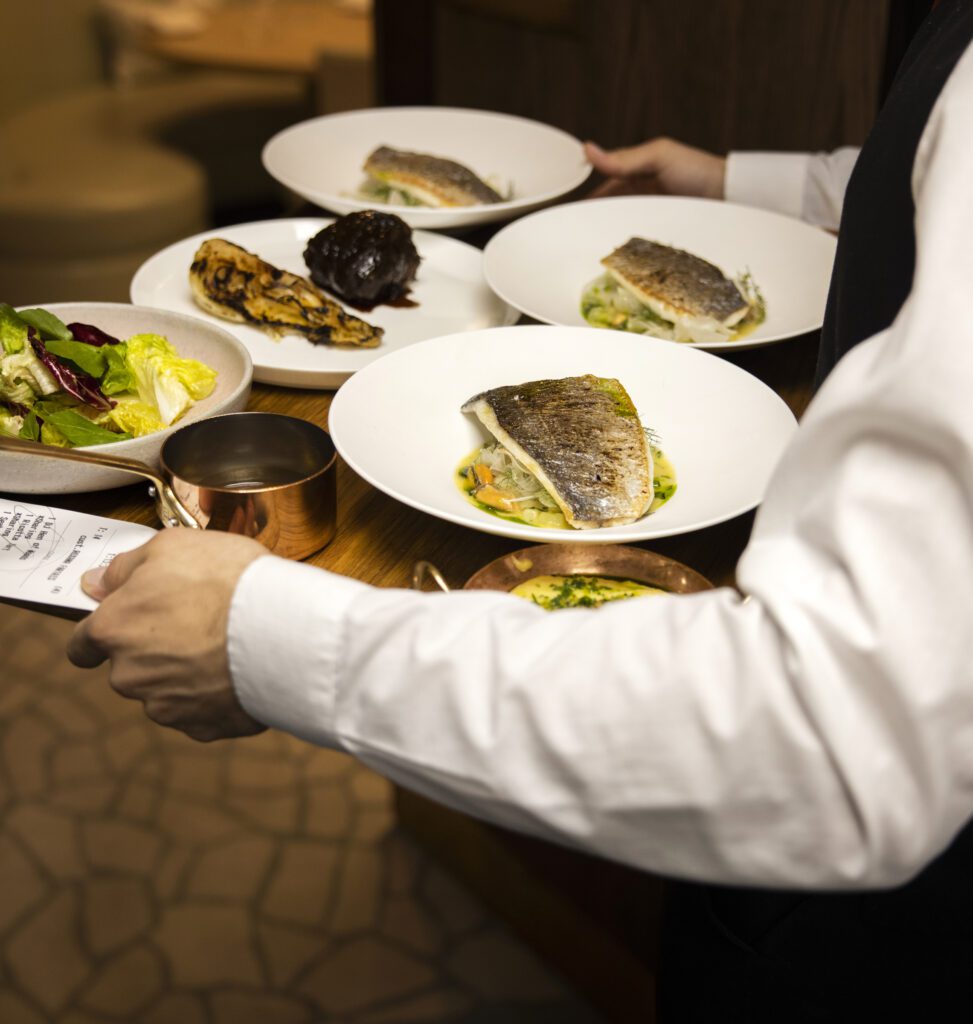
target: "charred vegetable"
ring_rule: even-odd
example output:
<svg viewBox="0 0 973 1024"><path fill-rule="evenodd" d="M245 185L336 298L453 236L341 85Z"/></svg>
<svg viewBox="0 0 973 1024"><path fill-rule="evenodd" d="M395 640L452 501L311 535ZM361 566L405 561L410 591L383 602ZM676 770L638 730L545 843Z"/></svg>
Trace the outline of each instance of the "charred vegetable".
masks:
<svg viewBox="0 0 973 1024"><path fill-rule="evenodd" d="M373 347L379 344L383 331L348 313L336 302L323 294L306 279L274 266L234 244L223 239L211 238L204 241L197 250L190 268L189 280L194 299L206 312L230 320L253 325L275 336L293 333L303 335L314 344L335 344Z"/></svg>
<svg viewBox="0 0 973 1024"><path fill-rule="evenodd" d="M412 239L410 227L396 215L370 210L351 213L338 219L309 240L303 256L315 284L353 305L368 308L383 302L391 302L405 295L418 270L420 258Z"/></svg>

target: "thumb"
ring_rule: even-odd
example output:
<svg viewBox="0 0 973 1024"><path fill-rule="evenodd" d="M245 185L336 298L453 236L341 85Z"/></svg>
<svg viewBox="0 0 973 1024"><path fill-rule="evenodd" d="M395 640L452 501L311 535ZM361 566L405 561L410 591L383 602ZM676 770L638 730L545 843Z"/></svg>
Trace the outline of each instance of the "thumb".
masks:
<svg viewBox="0 0 973 1024"><path fill-rule="evenodd" d="M608 151L589 141L584 146L586 156L596 170L609 177L627 177L638 174L652 173L656 168L656 157L655 148L652 142Z"/></svg>
<svg viewBox="0 0 973 1024"><path fill-rule="evenodd" d="M81 581L82 589L86 595L99 602L105 598L109 592L104 583L104 576L108 567L102 566L85 572L82 576Z"/></svg>
<svg viewBox="0 0 973 1024"><path fill-rule="evenodd" d="M148 543L135 549L115 556L107 566L101 566L84 573L81 580L82 589L91 598L101 601L124 584L138 567L148 559Z"/></svg>

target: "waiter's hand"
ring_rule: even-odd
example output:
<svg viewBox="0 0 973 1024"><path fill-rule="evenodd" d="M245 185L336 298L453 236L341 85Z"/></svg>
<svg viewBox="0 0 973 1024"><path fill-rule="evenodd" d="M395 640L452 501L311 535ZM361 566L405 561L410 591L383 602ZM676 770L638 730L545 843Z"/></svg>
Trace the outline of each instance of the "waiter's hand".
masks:
<svg viewBox="0 0 973 1024"><path fill-rule="evenodd" d="M596 170L608 179L592 192L592 196L648 193L660 193L718 199L724 198L726 160L722 157L661 136L635 146L606 151L592 142L585 142L585 154Z"/></svg>
<svg viewBox="0 0 973 1024"><path fill-rule="evenodd" d="M232 687L227 654L227 627L230 604L237 583L246 566L268 551L256 541L229 534L176 529L162 531L144 546L116 557L107 568L85 574L83 589L101 605L77 626L68 645L68 656L77 666L91 668L111 660L110 683L120 695L142 701L147 716L161 725L177 728L198 741L255 734L265 728L242 709Z"/></svg>

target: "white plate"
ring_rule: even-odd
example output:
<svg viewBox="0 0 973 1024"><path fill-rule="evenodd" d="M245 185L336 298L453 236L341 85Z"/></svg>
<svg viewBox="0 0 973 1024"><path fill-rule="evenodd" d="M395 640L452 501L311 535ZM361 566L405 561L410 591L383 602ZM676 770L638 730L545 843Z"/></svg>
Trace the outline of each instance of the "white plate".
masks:
<svg viewBox="0 0 973 1024"><path fill-rule="evenodd" d="M369 154L380 145L449 158L464 164L480 177L512 186L514 198L505 202L443 209L393 205L383 206L415 227L438 229L476 225L521 215L565 194L588 178L590 170L580 142L563 131L541 123L509 115L460 108L404 107L368 109L323 116L294 125L277 134L263 147L263 165L273 178L304 198L338 214L377 205L355 196L366 176L361 168Z"/></svg>
<svg viewBox="0 0 973 1024"><path fill-rule="evenodd" d="M835 237L797 220L776 213L720 201L677 197L637 196L587 200L536 213L502 229L486 247L483 266L490 286L511 305L541 322L571 326L586 324L580 310L581 294L588 283L605 271L599 261L635 235L688 251L718 265L729 278L749 269L767 302L766 321L738 341L692 344L706 350L751 348L821 328L836 245Z"/></svg>
<svg viewBox="0 0 973 1024"><path fill-rule="evenodd" d="M482 254L476 248L454 239L426 232L414 232L413 238L422 261L409 297L419 304L412 308L381 305L367 313L349 311L386 330L380 345L374 348L314 345L298 334L276 339L254 326L221 319L202 310L193 299L188 280L189 267L201 241L217 236L245 248L271 264L306 277L309 273L302 257L307 240L332 221L328 219L302 218L258 222L214 229L177 242L151 257L138 269L131 283L132 302L187 313L227 329L245 345L253 359L255 381L308 388L335 388L362 367L393 351L437 335L513 323L518 315L489 289L482 275Z"/></svg>
<svg viewBox="0 0 973 1024"><path fill-rule="evenodd" d="M443 519L486 532L537 542L628 542L683 533L729 519L758 505L777 461L797 426L784 401L755 377L718 357L660 340L593 329L520 325L434 339L394 354L369 366L339 389L331 408L328 426L340 454L358 474L393 498ZM461 413L460 406L477 392L498 386L588 373L619 379L632 397L644 425L656 429L677 473L678 492L655 513L627 526L582 531L535 528L502 520L473 506L456 485L457 468L488 434L474 417Z"/></svg>

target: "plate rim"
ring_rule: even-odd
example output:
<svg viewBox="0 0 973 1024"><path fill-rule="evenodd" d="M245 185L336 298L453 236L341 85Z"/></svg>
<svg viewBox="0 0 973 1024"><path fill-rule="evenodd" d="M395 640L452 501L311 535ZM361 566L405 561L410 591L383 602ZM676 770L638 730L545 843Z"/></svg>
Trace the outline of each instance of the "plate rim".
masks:
<svg viewBox="0 0 973 1024"><path fill-rule="evenodd" d="M563 327L580 327L586 325L565 323L552 320L536 310L529 310L513 300L508 293L497 285L491 271L491 248L496 260L501 236L523 230L525 225L533 220L581 207L591 208L595 204L637 204L648 201L661 201L675 205L704 205L714 208L742 210L763 217L806 228L815 235L832 242L832 248L836 249L837 239L828 231L799 219L779 212L732 201L689 196L649 195L627 195L598 197L560 204L531 212L499 229L489 240L483 250L484 275L490 288L509 306L542 324ZM684 348L710 352L742 351L791 340L820 330L823 325L824 312L822 308L821 321L796 331L755 339L745 337L737 341L711 342L668 342ZM616 332L631 335L637 332ZM606 328L592 328L598 330L609 330Z"/></svg>

